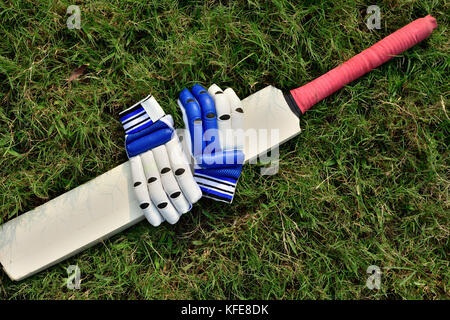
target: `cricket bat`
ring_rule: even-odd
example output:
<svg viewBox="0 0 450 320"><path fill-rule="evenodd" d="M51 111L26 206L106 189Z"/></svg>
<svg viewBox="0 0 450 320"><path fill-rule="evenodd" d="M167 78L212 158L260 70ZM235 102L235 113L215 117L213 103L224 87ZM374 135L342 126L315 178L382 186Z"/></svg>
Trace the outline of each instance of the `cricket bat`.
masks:
<svg viewBox="0 0 450 320"><path fill-rule="evenodd" d="M0 226L0 262L8 276L14 280L21 280L49 267L143 220L143 215L134 196L129 161L38 207L7 222ZM437 26L436 20L429 15L414 21L332 70L302 87L284 93L271 85L249 96L242 101L244 112L244 130L254 133L247 136L244 149L247 161L251 161L300 133L299 118L311 107L337 90L428 37ZM277 133L276 139L260 139L262 133L270 135L270 131ZM253 143L259 140L265 140L265 143Z"/></svg>

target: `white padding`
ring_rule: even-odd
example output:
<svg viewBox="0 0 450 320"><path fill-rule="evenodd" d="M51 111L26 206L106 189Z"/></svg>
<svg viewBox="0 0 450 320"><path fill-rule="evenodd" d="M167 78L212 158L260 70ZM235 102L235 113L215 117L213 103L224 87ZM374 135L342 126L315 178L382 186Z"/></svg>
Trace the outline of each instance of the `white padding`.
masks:
<svg viewBox="0 0 450 320"><path fill-rule="evenodd" d="M240 99L232 88L228 88L223 91L226 96L227 96L231 107L233 111L238 108L242 108L242 104Z"/></svg>
<svg viewBox="0 0 450 320"><path fill-rule="evenodd" d="M220 92L224 91L218 86L219 85L213 84L208 88L208 92L213 99L215 100L215 93L220 91Z"/></svg>
<svg viewBox="0 0 450 320"><path fill-rule="evenodd" d="M171 165L167 151L164 144L153 149L152 151L159 170L163 187L170 199L170 200L180 214L186 213L190 210L191 206L184 196L175 178Z"/></svg>
<svg viewBox="0 0 450 320"><path fill-rule="evenodd" d="M193 154L192 150L191 139L191 135L188 123L189 123L188 120L186 112L183 105L179 99L178 98L177 102L182 112L183 121L185 125L186 126L185 131L183 134L184 139L183 144L186 148L183 150L185 150L189 153L187 154Z"/></svg>
<svg viewBox="0 0 450 320"><path fill-rule="evenodd" d="M219 133L219 138L221 146L223 150L229 150L233 149L233 142L232 135L231 112L230 105L229 101L227 97L220 88L215 83L209 87L208 92L212 97L215 103ZM223 117L227 117L227 119L220 119Z"/></svg>
<svg viewBox="0 0 450 320"><path fill-rule="evenodd" d="M155 122L157 121L165 115L165 113L159 104L153 96L148 96L146 99L142 100L141 104L144 109L147 113L152 121Z"/></svg>
<svg viewBox="0 0 450 320"><path fill-rule="evenodd" d="M242 150L244 145L245 138L243 130L244 124L244 114L241 101L235 92L232 88L228 88L224 90L224 93L227 97L229 101L231 110L231 124L233 132L233 137L234 149Z"/></svg>
<svg viewBox="0 0 450 320"><path fill-rule="evenodd" d="M164 116L160 119L158 120L164 122L168 127L174 130L174 122L172 116L169 114Z"/></svg>
<svg viewBox="0 0 450 320"><path fill-rule="evenodd" d="M154 151L150 150L140 155L142 159L145 176L147 183L148 191L152 200L160 214L170 223L173 224L178 221L180 216L177 211L168 198L166 193L163 187L163 182L160 176L158 167L156 162L154 158L153 152Z"/></svg>
<svg viewBox="0 0 450 320"><path fill-rule="evenodd" d="M140 156L130 157L131 168L133 187L134 191L140 207L143 211L147 219L153 226L157 226L161 224L164 220L150 199L149 194L147 189L146 180L143 167Z"/></svg>
<svg viewBox="0 0 450 320"><path fill-rule="evenodd" d="M182 149L181 143L179 140L177 135L175 135L169 142L165 144L169 157L172 168L179 185L184 195L191 204L195 203L202 197L202 193L199 186L198 186L193 177L192 172L185 154Z"/></svg>

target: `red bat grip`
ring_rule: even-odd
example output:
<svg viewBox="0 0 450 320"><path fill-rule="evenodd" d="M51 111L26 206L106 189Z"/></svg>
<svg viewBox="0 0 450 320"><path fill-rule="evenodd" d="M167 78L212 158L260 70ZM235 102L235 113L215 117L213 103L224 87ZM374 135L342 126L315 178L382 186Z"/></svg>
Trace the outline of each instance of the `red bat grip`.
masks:
<svg viewBox="0 0 450 320"><path fill-rule="evenodd" d="M344 63L316 79L296 89L289 91L303 114L315 104L333 93L344 86L382 64L428 37L437 26L437 21L429 15L423 18L420 18L403 27L352 58Z"/></svg>

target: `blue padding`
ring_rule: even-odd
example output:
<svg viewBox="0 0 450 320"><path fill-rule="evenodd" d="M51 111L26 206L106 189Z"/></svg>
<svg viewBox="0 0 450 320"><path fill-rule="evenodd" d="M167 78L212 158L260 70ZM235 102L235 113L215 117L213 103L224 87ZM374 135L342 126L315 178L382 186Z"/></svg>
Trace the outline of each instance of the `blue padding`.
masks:
<svg viewBox="0 0 450 320"><path fill-rule="evenodd" d="M128 157L132 157L152 149L168 142L172 138L173 130L170 128L166 128L155 131L148 135L142 137L129 143L127 142L126 146Z"/></svg>
<svg viewBox="0 0 450 320"><path fill-rule="evenodd" d="M205 88L197 84L191 89L192 93L200 105L202 116L203 121L207 121L208 127L205 122L204 127L204 131L212 128L218 129L217 123L217 119L216 110L215 106L214 101ZM213 115L215 118L208 118L207 115Z"/></svg>
<svg viewBox="0 0 450 320"><path fill-rule="evenodd" d="M149 118L149 121L148 121L134 129L128 132L127 134L134 134L141 131L142 130L152 125L153 123Z"/></svg>
<svg viewBox="0 0 450 320"><path fill-rule="evenodd" d="M188 128L190 133L191 139L192 154L199 154L204 150L205 144L203 133L202 118L201 110L200 106L194 96L190 92L189 90L185 88L182 91L179 96L179 99L184 108L188 123Z"/></svg>
<svg viewBox="0 0 450 320"><path fill-rule="evenodd" d="M195 98L188 89L184 88L180 94L179 98L184 108L186 113L187 119L189 122L189 124L193 123L194 121L202 118L200 106Z"/></svg>
<svg viewBox="0 0 450 320"><path fill-rule="evenodd" d="M215 141L219 141L218 129L216 107L213 98L209 94L205 88L198 84L196 84L192 87L191 91L195 98L196 98L200 105L202 116L204 133L207 132L208 138L206 138L206 145ZM221 144L217 143L218 147Z"/></svg>
<svg viewBox="0 0 450 320"><path fill-rule="evenodd" d="M242 169L242 165L234 165L236 166L232 166L224 168L201 169L196 169L195 172L198 173L209 176L213 177L230 182L234 184L236 183L241 173Z"/></svg>
<svg viewBox="0 0 450 320"><path fill-rule="evenodd" d="M195 156L196 164L203 168L218 168L236 165L239 164L243 164L245 157L242 151L238 150L233 150L229 151L225 151L217 152L213 154L209 154L197 155Z"/></svg>
<svg viewBox="0 0 450 320"><path fill-rule="evenodd" d="M135 133L131 133L127 135L126 142L127 144L131 143L136 140L140 139L142 137L150 134L153 132L161 129L170 128L165 122L161 121L157 121L146 128L139 131Z"/></svg>

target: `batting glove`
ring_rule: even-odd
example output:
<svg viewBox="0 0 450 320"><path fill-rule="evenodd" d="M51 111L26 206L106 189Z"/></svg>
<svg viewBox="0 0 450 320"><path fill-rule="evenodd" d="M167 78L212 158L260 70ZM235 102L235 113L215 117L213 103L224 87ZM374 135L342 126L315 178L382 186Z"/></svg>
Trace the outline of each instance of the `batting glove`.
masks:
<svg viewBox="0 0 450 320"><path fill-rule="evenodd" d="M198 201L202 196L202 192L194 179L187 159L183 151L179 140L173 129L173 120L170 115L166 115L154 97L150 95L144 99L120 113L120 119L126 134L125 139L126 151L131 164L131 171L136 198L148 221L154 226L158 226L165 220L172 224L176 223L182 214L190 211L192 204Z"/></svg>
<svg viewBox="0 0 450 320"><path fill-rule="evenodd" d="M242 170L242 165L244 160L243 145L243 111L240 100L231 87L223 91L215 83L207 90L196 83L190 90L185 89L179 94L178 104L182 110L184 122L188 132L187 136L190 141L189 150L195 161L194 179L198 184L204 196L216 200L231 203L234 196L237 182Z"/></svg>

